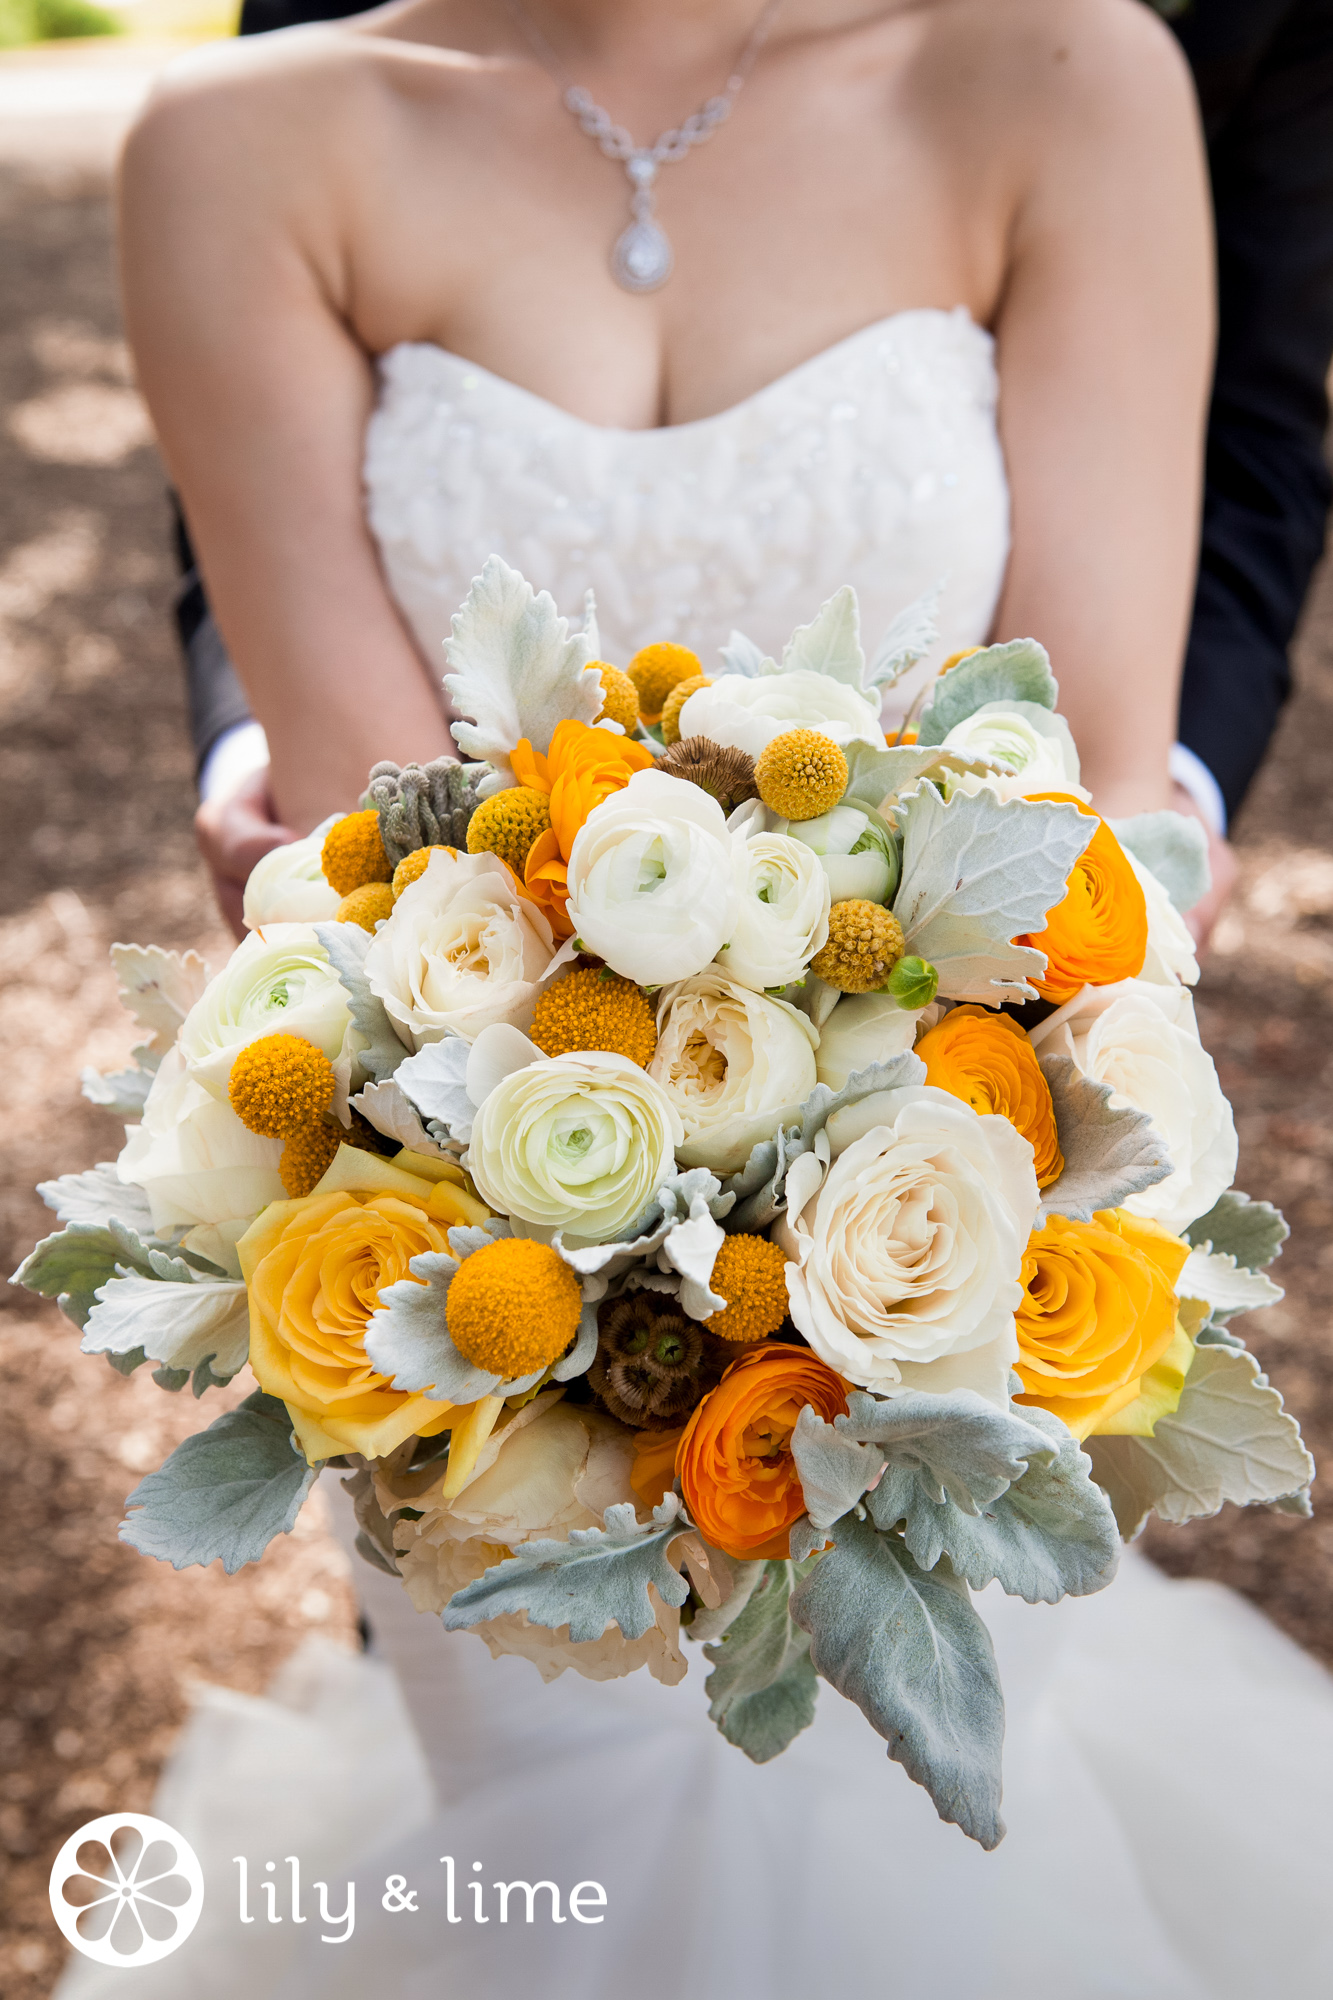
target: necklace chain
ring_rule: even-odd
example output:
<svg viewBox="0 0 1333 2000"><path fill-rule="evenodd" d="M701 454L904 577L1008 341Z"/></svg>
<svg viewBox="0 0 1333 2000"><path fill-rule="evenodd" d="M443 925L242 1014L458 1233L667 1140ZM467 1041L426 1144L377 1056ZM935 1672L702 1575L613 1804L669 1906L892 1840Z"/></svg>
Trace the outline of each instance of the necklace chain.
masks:
<svg viewBox="0 0 1333 2000"><path fill-rule="evenodd" d="M723 88L677 126L666 129L651 146L637 146L631 134L571 78L549 40L517 0L508 0L511 14L540 61L562 88L562 103L605 156L624 166L631 185L631 223L618 238L610 257L613 275L626 290L644 292L658 289L670 275L675 261L668 238L655 216L654 184L660 167L684 159L692 149L704 143L729 116L769 34L783 0L767 0Z"/></svg>

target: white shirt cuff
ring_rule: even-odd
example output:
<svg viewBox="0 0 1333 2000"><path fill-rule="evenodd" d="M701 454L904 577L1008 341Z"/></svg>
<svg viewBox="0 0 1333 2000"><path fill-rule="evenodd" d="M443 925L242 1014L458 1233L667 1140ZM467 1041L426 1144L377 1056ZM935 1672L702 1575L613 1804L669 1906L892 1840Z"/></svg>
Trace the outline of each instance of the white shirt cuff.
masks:
<svg viewBox="0 0 1333 2000"><path fill-rule="evenodd" d="M234 793L245 780L269 764L269 752L265 732L257 721L250 719L226 729L212 744L199 774L198 787L201 801Z"/></svg>
<svg viewBox="0 0 1333 2000"><path fill-rule="evenodd" d="M1227 830L1227 812L1223 795L1215 777L1197 754L1178 741L1171 748L1169 755L1169 774L1192 798L1209 830L1219 837L1224 837Z"/></svg>

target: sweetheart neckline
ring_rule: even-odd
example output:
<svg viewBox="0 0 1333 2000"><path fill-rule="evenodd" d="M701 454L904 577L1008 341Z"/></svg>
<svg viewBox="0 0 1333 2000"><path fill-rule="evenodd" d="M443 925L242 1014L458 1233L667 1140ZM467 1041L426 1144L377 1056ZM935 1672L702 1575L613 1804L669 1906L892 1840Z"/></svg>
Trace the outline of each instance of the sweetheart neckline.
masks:
<svg viewBox="0 0 1333 2000"><path fill-rule="evenodd" d="M599 424L572 412L545 397L433 341L403 341L394 345L377 358L381 370L396 357L407 352L429 354L446 364L477 374L498 387L585 431L609 437L635 440L675 436L726 423L853 347L907 320L927 318L963 326L978 337L993 353L994 337L972 317L965 305L948 308L930 306L900 310L855 331L800 362L732 405L708 415L680 423L635 428Z"/></svg>

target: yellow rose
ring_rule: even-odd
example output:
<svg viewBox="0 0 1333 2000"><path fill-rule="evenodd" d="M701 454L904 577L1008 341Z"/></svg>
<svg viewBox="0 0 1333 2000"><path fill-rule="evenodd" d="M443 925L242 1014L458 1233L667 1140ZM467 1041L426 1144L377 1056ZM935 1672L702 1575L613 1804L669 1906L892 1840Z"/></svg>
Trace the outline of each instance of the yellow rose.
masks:
<svg viewBox="0 0 1333 2000"><path fill-rule="evenodd" d="M1189 1340L1178 1328L1175 1286L1190 1247L1155 1223L1121 1210L1101 1211L1088 1224L1055 1216L1031 1235L1021 1272L1025 1295L1016 1316L1020 1353L1016 1366L1026 1392L1017 1401L1036 1404L1058 1416L1080 1440L1096 1432L1127 1428L1149 1432L1157 1418L1176 1405L1188 1363ZM1117 1422L1135 1406L1135 1420Z"/></svg>
<svg viewBox="0 0 1333 2000"><path fill-rule="evenodd" d="M490 1213L451 1178L432 1178L435 1162L420 1160L421 1173L344 1146L312 1194L268 1205L237 1246L250 1304L250 1365L262 1388L285 1402L298 1441L311 1464L351 1450L372 1459L385 1456L411 1435L431 1435L452 1427L460 1413L454 1406L391 1388L391 1378L375 1371L364 1350L365 1329L383 1287L411 1276L410 1261L426 1251L449 1252L448 1228L481 1221Z"/></svg>

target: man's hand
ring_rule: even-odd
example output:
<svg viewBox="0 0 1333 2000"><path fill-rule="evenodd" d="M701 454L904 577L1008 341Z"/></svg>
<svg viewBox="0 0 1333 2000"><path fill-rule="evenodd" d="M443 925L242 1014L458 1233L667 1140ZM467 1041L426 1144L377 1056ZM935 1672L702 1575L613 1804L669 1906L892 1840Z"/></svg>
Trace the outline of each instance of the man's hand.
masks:
<svg viewBox="0 0 1333 2000"><path fill-rule="evenodd" d="M202 855L210 871L220 909L238 939L245 935L242 915L244 887L251 870L266 852L297 839L296 833L278 820L269 789L269 771L266 767L249 775L230 793L204 800L195 814L196 837Z"/></svg>

